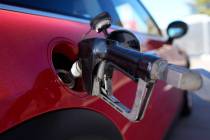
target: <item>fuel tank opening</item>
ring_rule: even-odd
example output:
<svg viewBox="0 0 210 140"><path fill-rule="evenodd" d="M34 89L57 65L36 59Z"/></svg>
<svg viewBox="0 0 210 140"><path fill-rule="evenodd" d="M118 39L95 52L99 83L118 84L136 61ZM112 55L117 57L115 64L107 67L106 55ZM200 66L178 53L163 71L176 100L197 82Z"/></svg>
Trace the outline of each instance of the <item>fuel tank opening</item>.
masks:
<svg viewBox="0 0 210 140"><path fill-rule="evenodd" d="M54 67L58 76L62 82L70 88L73 89L75 85L75 80L73 76L72 77L70 73L69 73L72 63L69 59L69 58L64 55L60 53L54 53L52 57Z"/></svg>
<svg viewBox="0 0 210 140"><path fill-rule="evenodd" d="M76 78L73 76L72 75L70 71L74 61L75 61L75 57L74 59L75 54L72 53L76 51L74 50L72 50L71 47L63 45L59 45L55 47L54 48L52 52L52 61L54 69L60 81L67 87L72 90L77 91L83 91L82 83L82 79L80 78Z"/></svg>

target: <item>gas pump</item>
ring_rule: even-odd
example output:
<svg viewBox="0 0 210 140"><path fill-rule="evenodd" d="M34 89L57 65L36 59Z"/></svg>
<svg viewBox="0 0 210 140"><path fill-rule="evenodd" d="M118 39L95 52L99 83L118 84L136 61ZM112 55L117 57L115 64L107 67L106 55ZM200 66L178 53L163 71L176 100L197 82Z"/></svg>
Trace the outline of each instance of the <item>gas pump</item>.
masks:
<svg viewBox="0 0 210 140"><path fill-rule="evenodd" d="M83 39L79 44L79 60L74 63L71 70L70 75L74 77L83 77L83 84L85 89L89 95L99 97L128 119L131 121L136 121L141 120L144 116L145 111L147 107L148 102L152 93L152 90L157 80L162 80L171 85L177 88L191 91L200 89L203 85L203 81L202 77L199 73L177 65L170 64L165 60L157 56L145 53L140 52L139 49L140 44L138 40L135 35L128 31L120 30L114 31L109 34L107 30L111 25L111 18L109 14L104 12L95 17L91 22L91 30L94 30L99 33L103 32L106 38L95 38ZM135 100L131 109L128 108L115 97L112 92L112 75L114 70L119 70L124 74L129 77L134 81L138 83Z"/></svg>

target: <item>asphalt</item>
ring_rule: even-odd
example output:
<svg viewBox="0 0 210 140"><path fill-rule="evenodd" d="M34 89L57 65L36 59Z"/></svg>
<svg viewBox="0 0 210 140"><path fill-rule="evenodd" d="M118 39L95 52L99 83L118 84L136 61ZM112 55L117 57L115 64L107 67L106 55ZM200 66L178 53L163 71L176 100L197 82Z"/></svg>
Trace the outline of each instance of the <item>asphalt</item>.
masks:
<svg viewBox="0 0 210 140"><path fill-rule="evenodd" d="M170 131L168 137L167 136L166 140L210 140L210 101L204 99L194 94L193 94L192 100L193 98L193 108L192 113L190 116L183 118L178 119L175 123L173 127Z"/></svg>

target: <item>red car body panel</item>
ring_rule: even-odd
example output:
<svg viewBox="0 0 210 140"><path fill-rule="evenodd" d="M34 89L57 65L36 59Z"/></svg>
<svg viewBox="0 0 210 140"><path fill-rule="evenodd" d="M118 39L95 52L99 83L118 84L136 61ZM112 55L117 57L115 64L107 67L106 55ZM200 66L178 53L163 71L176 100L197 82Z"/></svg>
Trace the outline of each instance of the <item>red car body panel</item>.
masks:
<svg viewBox="0 0 210 140"><path fill-rule="evenodd" d="M138 122L130 122L99 98L88 96L84 91L73 91L67 88L59 79L53 67L52 60L52 52L54 47L59 48L58 51L63 51L74 61L77 57L78 50L77 45L83 35L89 28L88 24L65 20L21 13L3 10L0 10L0 34L0 62L1 66L0 73L0 132L2 133L15 126L44 113L62 109L67 109L82 108L95 111L103 115L112 121L119 130L125 140L138 140L141 138L149 140L162 139L164 135L171 123L182 102L182 96L181 91L164 84L163 82L158 82L155 88L146 112L144 119ZM132 96L126 96L126 91L134 89L135 84L127 79L127 82L118 84L116 83L114 88L122 93L118 95L121 96L128 105L130 100L132 100ZM151 46L151 45L154 40L150 40L146 37L143 37L144 46L149 42L152 49L163 46L163 42L156 40L156 45ZM93 32L91 36L97 36ZM126 78L120 76L120 78Z"/></svg>

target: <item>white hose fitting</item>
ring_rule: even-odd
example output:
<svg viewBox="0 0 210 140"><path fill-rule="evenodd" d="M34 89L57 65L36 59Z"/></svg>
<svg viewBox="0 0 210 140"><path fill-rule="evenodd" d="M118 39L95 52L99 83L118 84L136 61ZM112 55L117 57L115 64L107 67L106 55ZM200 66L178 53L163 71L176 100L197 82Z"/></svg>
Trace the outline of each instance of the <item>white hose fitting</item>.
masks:
<svg viewBox="0 0 210 140"><path fill-rule="evenodd" d="M77 78L82 76L82 71L79 65L79 61L75 61L77 62L74 62L73 66L72 64L71 72L74 77Z"/></svg>

